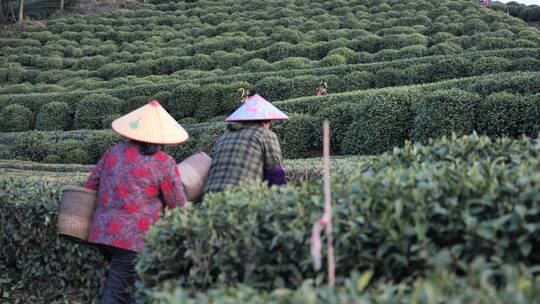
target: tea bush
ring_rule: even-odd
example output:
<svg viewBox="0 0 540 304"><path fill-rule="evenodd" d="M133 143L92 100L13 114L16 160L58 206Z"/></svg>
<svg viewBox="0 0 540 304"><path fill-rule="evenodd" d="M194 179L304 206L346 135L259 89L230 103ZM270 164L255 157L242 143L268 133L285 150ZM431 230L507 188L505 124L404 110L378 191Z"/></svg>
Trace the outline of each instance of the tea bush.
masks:
<svg viewBox="0 0 540 304"><path fill-rule="evenodd" d="M373 270L375 279L397 281L413 279L433 271L427 259L447 249L451 256L449 267L451 272L467 272L467 265L479 256L486 256L492 264L523 263L529 266L540 264L538 252L539 228L536 222L540 202L538 198L540 141L527 139L493 141L485 137L468 136L463 138L452 137L437 141L428 146L410 144L357 166L350 164L332 178L332 192L334 207L334 243L336 255L338 282L342 282L353 271ZM208 194L201 206L171 211L149 233L147 243L137 265L140 281L139 290L146 294L170 284L196 290L241 284L264 289L301 286L302 280L324 276L312 270L309 245L311 226L323 211L323 196L321 183L311 183L296 187L266 189L262 184L231 188L224 192Z"/></svg>
<svg viewBox="0 0 540 304"><path fill-rule="evenodd" d="M512 265L503 265L498 269L481 259L476 260L467 267L466 277L460 277L444 268L449 258L447 254L443 253L433 258L435 270L424 278L418 278L412 285L405 282L399 284L395 283L371 282L372 271L365 271L360 275L356 273L347 278L344 284L333 290L313 280L306 280L302 285L295 289L280 288L269 291L264 291L243 285L232 288L224 287L196 293L179 286L167 286L161 290L153 292L144 302L169 304L178 303L257 303L286 304L305 303L338 303L342 304L357 303L424 303L433 298L443 302L493 304L513 303L523 301L530 303L540 300L539 279L533 274L535 269L525 269Z"/></svg>
<svg viewBox="0 0 540 304"><path fill-rule="evenodd" d="M116 133L111 130L102 130L95 132L85 139L81 148L87 153L91 163L97 163L106 150L118 143L122 140L120 136Z"/></svg>
<svg viewBox="0 0 540 304"><path fill-rule="evenodd" d="M25 134L21 136L15 141L14 146L14 154L17 159L36 161L40 161L44 159L48 154L50 150L50 146L49 143L43 134L38 132L33 131Z"/></svg>
<svg viewBox="0 0 540 304"><path fill-rule="evenodd" d="M68 103L62 102L52 102L42 106L37 116L35 129L38 130L50 131L59 130L67 130L71 125L73 121L73 109L69 107Z"/></svg>
<svg viewBox="0 0 540 304"><path fill-rule="evenodd" d="M348 131L344 134L340 149L346 154L378 154L387 151L391 147L398 147L402 145L407 137L407 132L412 120L412 112L410 108L410 94L393 94L395 95L379 96L375 95L357 106Z"/></svg>
<svg viewBox="0 0 540 304"><path fill-rule="evenodd" d="M4 107L0 113L0 130L4 132L14 132L27 131L32 129L33 125L34 116L32 112L27 108L21 105L15 104Z"/></svg>
<svg viewBox="0 0 540 304"><path fill-rule="evenodd" d="M493 94L480 101L478 107L478 114L477 125L479 131L492 137L504 135L509 136L517 136L521 134L526 134L530 136L537 136L540 129L537 120L540 114L540 94L524 96L502 92Z"/></svg>
<svg viewBox="0 0 540 304"><path fill-rule="evenodd" d="M470 134L474 129L475 119L475 113L477 110L480 96L476 94L454 89L455 90L436 91L432 93L428 93L423 101L417 102L412 105L415 115L413 124L410 130L411 133L410 138L414 141L426 142L430 138L438 138L456 131L459 135Z"/></svg>
<svg viewBox="0 0 540 304"><path fill-rule="evenodd" d="M105 266L100 254L94 248L81 244L77 244L62 238L56 234L57 211L60 194L60 185L48 182L29 179L2 177L0 181L0 255L1 280L0 285L3 293L0 297L3 301L29 303L34 302L52 302L64 299L80 302L89 302L98 296L105 272Z"/></svg>
<svg viewBox="0 0 540 304"><path fill-rule="evenodd" d="M288 121L276 122L272 127L280 140L280 144L284 158L288 158L303 157L315 147L322 145L316 143L321 141L321 137L315 139L314 135L318 133L313 131L321 126L316 125L316 121L310 114L292 114Z"/></svg>
<svg viewBox="0 0 540 304"><path fill-rule="evenodd" d="M121 100L106 94L92 94L85 97L77 103L77 107L75 113L75 127L78 129L99 129L103 128L103 119L112 114L119 112L121 105Z"/></svg>

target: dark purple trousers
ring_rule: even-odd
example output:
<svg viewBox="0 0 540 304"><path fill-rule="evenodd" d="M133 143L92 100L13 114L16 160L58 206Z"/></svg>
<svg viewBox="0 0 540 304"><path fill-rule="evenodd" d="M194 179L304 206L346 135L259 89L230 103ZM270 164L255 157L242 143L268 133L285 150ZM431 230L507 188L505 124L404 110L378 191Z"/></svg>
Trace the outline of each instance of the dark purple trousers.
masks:
<svg viewBox="0 0 540 304"><path fill-rule="evenodd" d="M100 252L101 252L109 263L108 275L106 281L102 294L101 304L134 303L133 294L133 290L136 277L135 265L137 253L133 251L123 249L104 245L99 245Z"/></svg>

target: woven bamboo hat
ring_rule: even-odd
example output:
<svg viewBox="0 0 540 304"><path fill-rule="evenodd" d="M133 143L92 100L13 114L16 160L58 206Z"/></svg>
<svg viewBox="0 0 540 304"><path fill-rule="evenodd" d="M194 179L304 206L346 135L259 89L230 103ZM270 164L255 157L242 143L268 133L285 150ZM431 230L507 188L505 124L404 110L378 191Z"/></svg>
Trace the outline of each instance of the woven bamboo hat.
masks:
<svg viewBox="0 0 540 304"><path fill-rule="evenodd" d="M241 107L240 107L227 118L226 121L231 122L251 121L262 120L285 120L289 118L289 117L259 95L255 94L244 101Z"/></svg>
<svg viewBox="0 0 540 304"><path fill-rule="evenodd" d="M147 104L117 119L112 122L112 129L121 135L127 138L143 142L155 144L177 144L185 142L189 136L185 129L162 107L158 101L154 100Z"/></svg>

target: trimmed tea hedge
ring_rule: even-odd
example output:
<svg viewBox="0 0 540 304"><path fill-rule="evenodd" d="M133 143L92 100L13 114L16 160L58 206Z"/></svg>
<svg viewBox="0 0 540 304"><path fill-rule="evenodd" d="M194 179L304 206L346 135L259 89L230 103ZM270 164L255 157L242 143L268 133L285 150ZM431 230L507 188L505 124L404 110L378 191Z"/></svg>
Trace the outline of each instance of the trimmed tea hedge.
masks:
<svg viewBox="0 0 540 304"><path fill-rule="evenodd" d="M371 88L432 82L453 78L509 71L537 71L540 66L540 49L512 49L481 52L464 53L460 55L438 56L423 58L417 58L387 62L344 66L331 68L288 70L276 72L264 72L185 80L168 78L159 83L136 82L123 80L105 82L110 84L106 87L91 87L83 91L59 91L55 89L54 92L9 94L0 95L0 107L14 103L24 105L36 113L46 103L62 101L67 103L74 108L94 112L94 108L108 108L95 105L97 95L104 103L113 97L123 101L110 102L106 105L118 104L114 109L108 109L118 112L120 105L124 113L136 107L126 100L134 98L156 99L163 102L175 118L194 117L199 121L206 121L216 116L229 114L240 100L239 88L253 89L270 100L282 100L297 97L314 95L317 86L323 81L329 83L329 92L336 93ZM76 116L75 128L103 128L100 122L105 114L95 113L95 122L78 122L81 116ZM80 100L89 98L95 101L90 103Z"/></svg>
<svg viewBox="0 0 540 304"><path fill-rule="evenodd" d="M69 241L59 237L56 233L57 209L60 196L60 186L44 181L34 181L30 179L12 178L0 178L0 185L0 260L0 286L3 293L0 299L13 303L20 300L24 303L49 302L65 299L87 302L96 297L99 293L105 271L104 263L97 251L92 248ZM74 180L64 182L74 183Z"/></svg>
<svg viewBox="0 0 540 304"><path fill-rule="evenodd" d="M13 132L27 131L32 129L33 125L34 118L34 114L27 108L21 105L17 104L14 104L4 107L0 113L0 130L4 131Z"/></svg>
<svg viewBox="0 0 540 304"><path fill-rule="evenodd" d="M444 268L449 256L443 253L433 258L436 270L430 273L424 278L419 278L412 284L405 282L398 284L378 282L374 283L370 282L372 271L367 271L361 274L354 274L334 290L324 286L317 286L317 282L309 279L296 289L279 288L271 291L263 291L247 286L240 286L233 288L212 289L207 291L194 293L179 287L168 286L161 291L156 291L145 302L168 304L181 303L206 304L213 303L257 303L280 304L314 303L318 304L331 303L347 304L374 303L429 303L429 301L437 301L441 303L467 303L490 304L519 303L517 302L534 303L540 301L540 278L534 274L534 269L525 269L512 265L503 265L498 269L480 259L467 266L466 277L460 277ZM370 287L366 289L368 283Z"/></svg>
<svg viewBox="0 0 540 304"><path fill-rule="evenodd" d="M468 263L482 255L494 263L523 263L529 266L540 265L540 227L537 220L540 208L540 177L537 173L540 168L540 141L522 138L518 140L502 139L493 141L485 137L470 136L462 138L446 138L427 146L409 144L358 166L351 165L333 176L332 187L334 210L334 228L338 282L342 282L353 271L374 270L374 278L394 281L409 280L432 271L428 258L448 249L451 255L450 270L458 272L467 271ZM310 259L309 238L312 225L323 210L323 196L321 183L310 183L301 186L267 190L264 185L256 184L207 195L202 205L170 212L151 230L137 267L141 281L138 287L143 294L149 294L170 284L196 290L240 284L266 289L285 287L298 287L304 280L325 275L313 270Z"/></svg>
<svg viewBox="0 0 540 304"><path fill-rule="evenodd" d="M466 137L437 141L432 146L410 145L357 166L347 160L335 172L332 189L335 201L335 240L340 290L352 284L347 279L355 269L365 273L373 270L373 280L363 279L362 291L368 283L383 278L410 283L417 275L431 278L439 272L429 258L445 251L448 256L444 277L448 285L456 283L456 291L476 284L471 281L461 284L454 272L469 274L467 280L479 278L477 270L495 271L498 279L514 272L507 272L501 263L521 263L532 270L540 263L539 248L540 228L535 220L538 216L538 178L540 142L526 139L492 141L484 137ZM317 286L323 283L324 274L313 272L309 255L309 234L312 223L322 213L322 191L319 183L308 183L296 188L267 190L262 184L207 197L202 205L167 213L159 224L151 230L147 247L141 257L138 267L141 277L138 287L139 299L151 297L153 302L192 296L193 290L220 282L233 286L241 282L264 299L269 295L264 291L252 289L258 286L266 290L284 286L309 288L305 280L313 278ZM0 259L2 299L11 302L67 301L88 302L98 297L105 269L102 260L94 249L68 242L55 234L56 211L61 185L82 183L83 179L59 179L52 184L49 178L15 178L3 176L0 180L0 234ZM369 291L374 297L382 290L396 291L398 285L370 283ZM534 280L530 285L522 285L523 296L535 299L539 293L524 286L538 286ZM508 301L513 295L512 283L499 294ZM487 257L489 264L469 263L479 255ZM240 291L230 289L229 296L240 297ZM222 292L212 290L207 295L225 296ZM439 296L459 297L455 292ZM531 277L523 273L520 282ZM462 297L473 296L468 293L461 293ZM353 273L353 283L359 284ZM297 164L300 173L302 164Z"/></svg>

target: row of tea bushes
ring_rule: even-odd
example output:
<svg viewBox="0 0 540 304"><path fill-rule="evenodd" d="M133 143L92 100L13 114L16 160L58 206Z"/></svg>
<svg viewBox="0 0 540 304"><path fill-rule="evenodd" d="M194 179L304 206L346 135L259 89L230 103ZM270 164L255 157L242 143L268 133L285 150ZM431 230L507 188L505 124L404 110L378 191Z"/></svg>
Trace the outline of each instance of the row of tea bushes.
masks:
<svg viewBox="0 0 540 304"><path fill-rule="evenodd" d="M406 282L400 283L370 282L372 271L366 271L360 275L354 274L334 290L324 286L319 286L312 280L307 280L299 287L295 289L280 288L270 291L266 291L247 286L241 286L230 288L213 289L195 293L180 286L167 286L162 290L154 292L140 302L167 304L185 303L196 304L248 303L293 304L303 303L322 304L326 303L347 304L379 303L384 304L431 303L456 303L463 304L467 303L488 304L523 303L535 303L540 301L540 279L533 268L525 268L518 265L504 265L498 268L480 259L467 266L466 276L458 276L444 268L449 257L443 253L434 258L436 269L423 277L416 279L414 283Z"/></svg>
<svg viewBox="0 0 540 304"><path fill-rule="evenodd" d="M308 75L291 77L269 76L256 80L257 75L245 77L238 75L238 79L254 77L253 82L235 81L228 84L204 83L205 79L200 79L198 85L179 81L163 84L157 84L117 89L103 89L92 91L81 91L0 95L1 118L0 131L26 131L34 128L38 130L94 129L107 128L113 119L142 105L149 100L158 99L176 119L192 118L196 121L206 121L221 115L229 114L237 107L240 101L239 88L251 89L261 94L270 100L283 100L296 97L314 95L315 89L322 80L330 84L330 92L344 92L371 88L431 82L452 78L476 75L480 80L483 74L498 73L506 70L537 71L540 66L540 60L529 55L539 57L540 53L536 49L520 52L526 56L513 61L500 57L492 57L486 61L481 60L475 61L468 59L464 56L448 57L435 63L413 64L402 62L395 64L395 68L387 68L379 64L365 65L366 70L383 68L375 72L357 71L341 74ZM350 72L350 67L335 72Z"/></svg>
<svg viewBox="0 0 540 304"><path fill-rule="evenodd" d="M534 137L540 132L540 125L537 119L540 115L540 88L536 88L534 78L532 84L526 84L527 77L515 77L516 86L508 79L498 79L505 84L498 88L488 81L480 85L490 85L488 89L496 92L485 96L459 89L445 89L432 90L434 86L401 88L369 91L363 91L356 95L332 96L323 99L328 105L324 108L319 104L313 105L314 109L304 108L307 113L289 113L290 120L275 123L272 128L280 139L283 153L286 158L298 158L320 153L322 120L328 119L332 124L331 142L334 153L349 155L367 155L378 154L403 145L406 140L425 142L430 138L437 138L455 132L462 135L474 132L495 137L505 136L516 137L523 135ZM36 161L90 164L95 163L107 148L121 139L110 130L99 130L73 134L77 140L67 137L72 132L65 132L66 136L51 140L48 134L64 134L60 132L46 132L10 133L0 136L0 158L8 159L13 158ZM224 132L225 123L218 122L188 129L192 137L185 145L167 146L167 151L177 159L182 159L201 149L210 153L217 138ZM295 103L285 103L285 109L292 106L299 108ZM521 94L528 91L537 94L531 95ZM299 99L297 103L305 103ZM319 99L311 102L318 103Z"/></svg>
<svg viewBox="0 0 540 304"><path fill-rule="evenodd" d="M0 94L42 93L68 91L72 86L80 90L93 91L101 89L112 89L128 86L152 85L156 83L173 82L180 80L189 80L189 84L209 84L216 83L227 84L240 81L248 82L253 84L266 78L276 77L295 78L299 76L318 76L320 81L326 80L326 76L342 78L354 72L365 72L375 75L379 70L388 69L396 69L413 71L414 66L425 68L423 77L416 82L425 81L432 82L437 80L470 75L480 72L484 73L490 70L484 57L493 57L497 62L491 63L492 67L497 68L495 63L504 65L506 69L517 70L533 70L540 56L538 48L513 48L511 49L461 52L457 54L402 59L385 62L371 63L376 59L372 55L364 54L361 60L365 64L349 64L335 67L308 69L302 68L302 58L290 58L283 61L283 65L279 71L271 71L273 65L261 59L254 59L246 66L246 70L242 70L232 73L220 70L208 71L186 70L178 71L169 76L157 75L140 78L133 76L119 77L106 81L100 78L96 78L95 72L84 70L74 72L56 70L54 75L58 82L54 85L32 85L26 82L18 85L10 85L0 89ZM22 81L33 81L23 73L42 73L38 71L24 72L21 67L13 66L8 70L4 70L4 79L11 77L21 77ZM178 58L168 55L159 57L159 64L164 67L172 67L177 65ZM336 79L337 83L332 79L327 79L332 81L330 90L339 92L347 89L346 85L341 84L344 80ZM335 49L336 54L346 55L350 51L346 48ZM100 62L103 56L88 57L88 60ZM504 59L510 60L510 65L506 64ZM23 74L17 74L18 69ZM279 86L271 89L278 90Z"/></svg>
<svg viewBox="0 0 540 304"><path fill-rule="evenodd" d="M502 3L498 2L488 6L492 9L506 13L512 16L517 17L525 21L530 22L535 22L540 21L540 6L536 5L528 5L516 2L512 1L508 3Z"/></svg>
<svg viewBox="0 0 540 304"><path fill-rule="evenodd" d="M0 297L0 301L14 303L50 303L67 299L78 302L88 302L97 297L105 274L105 267L104 262L99 253L94 248L74 243L59 237L56 233L57 211L60 194L60 184L51 184L46 176L40 181L35 181L30 178L3 178L0 181L0 241ZM63 185L83 182L69 179L62 181Z"/></svg>
<svg viewBox="0 0 540 304"><path fill-rule="evenodd" d="M113 145L124 140L111 130L100 130L96 131L84 130L66 132L46 132L34 131L18 133L3 133L0 137L0 159L15 159L32 161L36 162L59 163L95 164L107 149ZM183 159L200 150L209 151L217 137L223 133L224 123L211 124L213 125L204 124L188 126L186 128L191 137L188 143L181 145L166 146L166 151L177 159Z"/></svg>
<svg viewBox="0 0 540 304"><path fill-rule="evenodd" d="M370 62L375 62L436 55L458 54L466 50L484 50L518 48L533 48L538 46L540 38L534 40L509 37L498 37L494 32L492 35L478 34L468 37L461 36L450 41L436 44L429 47L427 41L407 37L407 35L396 35L384 36L391 41L398 39L405 41L410 40L392 48L384 48L372 53L358 47L364 45L363 41L353 40L349 42L343 41L296 45L280 42L266 48L244 53L218 51L208 54L197 54L193 56L179 56L176 52L171 55L161 55L157 52L146 55L123 55L126 59L120 60L100 55L83 57L79 59L65 58L57 55L53 56L20 53L18 48L2 50L9 61L4 64L3 74L0 80L10 83L18 83L25 81L36 83L55 83L70 75L80 75L79 70L90 71L92 75L106 80L131 75L142 77L150 75L166 75L180 70L191 69L203 71L222 70L229 74L248 71L280 70L294 68L318 68ZM73 52L72 47L65 47L69 52ZM61 75L53 77L59 70ZM29 69L26 67L34 67L40 70ZM18 67L18 70L7 71Z"/></svg>
<svg viewBox="0 0 540 304"><path fill-rule="evenodd" d="M453 273L467 272L468 264L479 256L484 256L495 265L522 263L531 267L540 266L540 226L537 220L540 212L540 177L537 173L540 168L540 141L523 138L518 140L502 139L493 141L486 137L469 136L461 138L446 138L428 145L410 144L356 166L352 164L333 175L332 188L337 281L342 283L352 271L365 271L371 269L375 280L393 281L412 280L433 271L428 259L446 249L451 257L448 268ZM207 195L202 205L169 212L150 230L146 246L142 252L137 267L140 278L139 289L144 295L171 285L201 291L219 286L235 286L239 284L265 289L300 286L304 280L325 276L313 270L310 255L310 234L313 223L319 218L323 209L323 194L321 182L304 184L300 187L274 188L267 191L263 185L256 184Z"/></svg>
<svg viewBox="0 0 540 304"><path fill-rule="evenodd" d="M321 300L345 297L343 304L361 295L368 284L370 294L383 301L382 291L389 288L396 297L410 288L431 280L439 270L430 258L445 252L444 278L449 284L425 286L437 286L449 292L438 294L444 299L454 297L475 302L481 296L488 300L497 297L504 302L513 302L514 297L538 299L537 282L533 277L540 261L538 243L538 178L540 143L536 140L500 140L495 142L485 138L442 139L429 146L410 145L362 164L347 164L335 172L332 189L335 200L335 240L339 288L353 288L343 294L320 294ZM306 279L314 279L317 286L322 285L325 274L313 272L309 255L309 236L313 222L322 212L322 188L318 182L279 190L256 185L208 197L202 205L167 213L159 224L151 231L148 245L140 258L138 269L142 280L137 284L140 299L151 295L152 302L203 297L202 293L193 296L194 287L213 286L218 282L233 286L244 283L246 289L211 290L206 294L217 304L222 299L244 299L247 289L254 298L284 300L304 296L300 287ZM62 301L89 302L98 297L105 270L103 261L93 248L71 243L57 236L54 230L61 185L82 183L84 179L75 179L71 176L53 182L46 176L39 178L0 178L0 234L0 283L2 300L25 303ZM493 271L500 292L475 295L480 277L485 279L488 271ZM517 272L506 272L505 264L519 264L532 273L519 272L519 281L509 281ZM455 271L468 274L468 283L456 283ZM279 289L270 295L254 288L269 290L286 286L300 289L296 291ZM469 264L478 256L486 256L488 264ZM359 281L351 272L355 270L371 274ZM404 282L398 285L379 285L379 279ZM419 275L429 278L410 285ZM413 293L402 299L414 298L420 294ZM467 287L467 293L457 293Z"/></svg>
<svg viewBox="0 0 540 304"><path fill-rule="evenodd" d="M51 303L56 301L81 302L87 303L99 297L99 289L102 285L105 272L105 264L95 248L84 245L76 244L59 237L56 233L57 210L61 187L65 185L81 185L94 166L68 165L51 165L25 162L1 161L0 166L0 225L0 267L0 302L7 301L11 303ZM304 180L320 179L320 159L312 160L294 160L286 162L288 178L291 183L298 184ZM335 165L336 169L347 165L352 159L339 159ZM17 172L3 174L5 169L13 169ZM355 162L365 160L358 157Z"/></svg>
<svg viewBox="0 0 540 304"><path fill-rule="evenodd" d="M477 69L486 70L484 59L478 60L484 57L501 57L495 59L500 61L502 57L511 61L510 65L506 64L506 69L518 69L523 68L528 69L524 61L530 61L539 57L537 48L514 48L510 49L460 52L459 54L449 54L417 58L408 58L384 62L366 64L372 62L376 59L373 55L363 53L361 61L365 64L349 64L344 66L325 68L307 69L302 58L294 57L285 60L279 71L267 72L272 70L272 64L260 59L255 59L249 63L249 67L245 71L241 69L230 73L219 70L222 75L205 80L205 83L226 83L236 81L245 81L253 83L264 78L275 76L287 77L291 78L302 75L331 75L344 76L353 72L364 72L375 73L379 70L388 68L395 69L405 69L415 65L429 65L434 70L425 78L433 80L471 75ZM55 70L55 74L59 74L57 79L63 83L62 79L76 78L84 77L88 83L79 82L88 89L113 88L119 86L121 79L114 79L114 81L105 82L101 81L98 86L89 87L88 85L97 82L95 77L100 76L94 72L83 70L74 72ZM26 81L32 82L36 75L27 77L24 73L36 74L40 71L31 71L25 72L21 67L11 66L3 69L3 78L7 81L13 77ZM176 70L183 69L180 65L182 58L171 56L161 56L156 63L163 68L170 68L169 72ZM144 69L144 65L139 62L135 65L125 66L118 64L102 67L111 73L132 68L137 69ZM453 60L460 68L461 74L445 74L445 67L440 65ZM349 57L350 50L346 48L335 49L337 55ZM131 77L130 84L140 79ZM6 91L6 93L16 93L17 89L12 92ZM168 79L161 77L160 82ZM15 86L8 86L4 91L11 87L18 88ZM203 74L208 71L197 71ZM160 76L148 77L154 79ZM231 76L241 72L245 73ZM194 76L188 75L190 79ZM94 58L99 59L99 55ZM201 81L191 81L197 83ZM38 87L42 89L43 85Z"/></svg>
<svg viewBox="0 0 540 304"><path fill-rule="evenodd" d="M379 9L379 5L369 5L370 9L375 7L378 12L368 12L367 3L341 3L337 0L336 3L315 3L285 4L296 8L284 10L281 3L277 13L274 7L278 4L268 2L263 5L254 7L252 11L245 11L245 4L238 10L231 10L231 6L240 6L235 3L216 6L209 3L198 3L196 7L178 8L179 12L163 12L152 4L132 12L114 12L109 15L60 18L49 23L45 29L31 28L22 36L32 42L24 43L16 39L9 39L4 44L9 47L24 45L30 47L43 46L44 55L62 55L62 49L66 46L70 48L69 56L92 55L87 46L94 46L106 40L112 42L112 48L102 52L114 56L124 50L134 49L148 51L152 49L178 45L180 41L187 44L185 51L179 54L191 55L205 53L209 54L219 50L231 51L235 48L241 48L248 51L254 48L260 49L281 42L293 44L316 42L370 36L367 40L356 43L367 51L396 48L419 43L400 44L403 39L394 37L387 40L387 36L398 35L433 35L439 32L448 32L458 36L487 32L500 29L500 24L513 25L520 29L526 28L524 23L515 23L513 19L502 14L477 8L463 1L457 5L447 2L438 2L439 10L425 1L419 1L408 6L391 3L393 9L386 3L379 3L385 9ZM348 33L344 36L337 33L342 29L364 31L355 35ZM307 23L315 29L294 29ZM315 18L327 20L325 22L313 22ZM152 47L135 42L153 43ZM242 20L247 24L240 24L236 20ZM321 8L339 6L334 9ZM207 15L202 15L202 11L208 11ZM348 18L342 18L343 14L348 14ZM423 7L420 11L414 7ZM403 30L404 26L411 29ZM226 13L218 10L225 9ZM194 32L191 28L199 29ZM288 21L292 18L300 19Z"/></svg>

